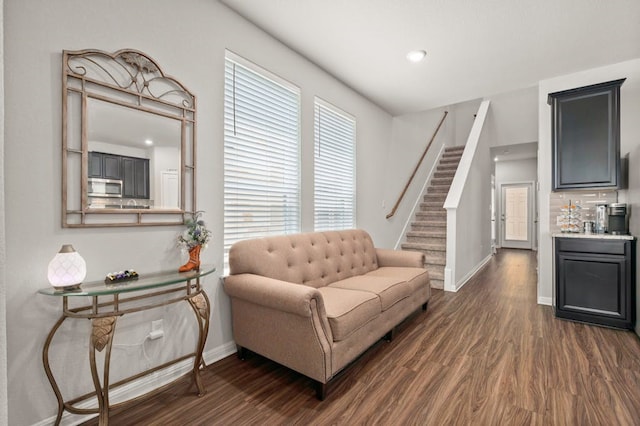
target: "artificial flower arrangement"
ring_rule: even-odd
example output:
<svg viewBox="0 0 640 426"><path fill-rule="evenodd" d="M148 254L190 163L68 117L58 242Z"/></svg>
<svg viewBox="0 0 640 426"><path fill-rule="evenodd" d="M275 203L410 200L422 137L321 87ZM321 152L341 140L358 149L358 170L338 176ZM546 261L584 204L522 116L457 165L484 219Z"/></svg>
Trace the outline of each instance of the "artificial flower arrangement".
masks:
<svg viewBox="0 0 640 426"><path fill-rule="evenodd" d="M197 211L194 213L185 215L190 216L185 219L185 225L187 229L178 237L179 244L189 249L199 245L204 245L211 239L211 231L207 229L205 223L201 218L203 211Z"/></svg>
<svg viewBox="0 0 640 426"><path fill-rule="evenodd" d="M178 244L187 248L189 252L189 261L184 265L179 268L179 272L184 272L194 270L199 270L200 264L200 251L203 246L207 244L211 237L211 231L207 229L205 223L201 218L203 211L197 211L187 216L190 216L185 219L185 225L187 229L180 235L178 237Z"/></svg>

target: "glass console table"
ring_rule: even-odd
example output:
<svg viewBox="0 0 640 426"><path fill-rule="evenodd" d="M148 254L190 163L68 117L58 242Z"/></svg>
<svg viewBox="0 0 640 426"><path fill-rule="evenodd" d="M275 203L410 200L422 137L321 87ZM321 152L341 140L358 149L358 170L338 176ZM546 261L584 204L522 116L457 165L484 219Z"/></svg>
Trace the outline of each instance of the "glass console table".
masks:
<svg viewBox="0 0 640 426"><path fill-rule="evenodd" d="M146 274L134 280L108 284L101 281L82 283L78 289L66 291L50 287L39 290L40 294L62 298L62 315L48 334L43 350L43 362L45 371L58 401L58 412L55 424L60 424L64 410L77 414L99 414L99 425L108 425L110 409L117 408L155 394L164 389L167 385L130 400L111 405L108 398L110 390L187 359L193 357L193 367L191 373L200 397L206 392L199 375L200 366L204 367L203 352L209 327L210 307L208 298L200 284L200 278L213 273L216 268L212 265L202 265L199 271L192 271L181 273L172 271ZM110 356L117 319L127 313L139 312L175 303L187 300L195 313L198 329L198 339L195 351L112 384L109 379ZM89 359L92 378L95 390L87 394L65 401L55 379L49 364L49 348L56 332L67 318L91 319L91 333L89 343ZM92 303L74 307L70 306L70 300L78 297L89 297ZM75 405L92 398L97 398L98 408L80 408ZM102 381L96 363L96 353L105 350L102 372Z"/></svg>

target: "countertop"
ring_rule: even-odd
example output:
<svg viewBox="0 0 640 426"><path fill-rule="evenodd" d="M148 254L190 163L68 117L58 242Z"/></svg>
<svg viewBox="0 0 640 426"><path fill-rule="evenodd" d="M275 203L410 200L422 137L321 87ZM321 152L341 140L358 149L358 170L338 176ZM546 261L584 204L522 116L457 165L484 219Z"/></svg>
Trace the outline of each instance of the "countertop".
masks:
<svg viewBox="0 0 640 426"><path fill-rule="evenodd" d="M631 235L622 235L602 234L594 233L590 234L580 233L553 233L552 236L554 238L572 238L595 239L600 239L623 240L634 240L635 237Z"/></svg>

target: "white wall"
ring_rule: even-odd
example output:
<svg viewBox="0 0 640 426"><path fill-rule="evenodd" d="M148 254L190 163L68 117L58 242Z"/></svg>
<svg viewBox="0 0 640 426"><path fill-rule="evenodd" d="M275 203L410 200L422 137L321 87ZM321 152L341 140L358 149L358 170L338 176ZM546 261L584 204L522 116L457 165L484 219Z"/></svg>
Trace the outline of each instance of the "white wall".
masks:
<svg viewBox="0 0 640 426"><path fill-rule="evenodd" d="M491 140L490 145L492 147L525 143L538 141L538 128L537 87L531 87L520 90L492 95L487 97L491 102L491 113L486 124L486 130Z"/></svg>
<svg viewBox="0 0 640 426"><path fill-rule="evenodd" d="M453 146L462 146L466 144L471 129L478 109L482 100L480 98L475 100L469 101L462 103L456 104L451 108L454 115L452 118L455 125Z"/></svg>
<svg viewBox="0 0 640 426"><path fill-rule="evenodd" d="M4 151L4 115L5 117L4 87L4 0L0 0L0 425L8 424L7 368L6 319L6 281L5 277L6 265L5 215L5 210L4 157Z"/></svg>
<svg viewBox="0 0 640 426"><path fill-rule="evenodd" d="M455 261L451 262L448 255L445 270L445 287L456 291L460 288L491 253L491 176L492 163L490 157L491 132L484 127L492 115L492 103L490 103L479 134L472 161L465 180L460 182L464 184L455 213ZM460 167L452 184L452 191L456 187L459 173L465 165L465 157L468 153L466 149L460 162ZM451 210L448 209L447 227L449 228ZM445 208L451 201L451 192L445 202ZM454 234L447 228L447 238ZM482 112L480 108L478 118L482 119ZM451 279L447 279L447 274L452 274ZM448 241L447 246L451 247Z"/></svg>
<svg viewBox="0 0 640 426"><path fill-rule="evenodd" d="M88 280L101 279L108 272L132 266L140 272L177 268L183 262L174 242L182 227L62 229L60 211L61 137L61 50L93 48L111 51L127 47L142 50L157 60L165 72L176 77L198 96L198 208L205 211L205 219L213 231L213 241L203 253L203 261L216 264L222 272L223 122L224 52L227 48L299 86L302 93L302 230L313 229L313 102L317 95L357 117L357 225L370 231L378 246L392 246L394 237L381 206L383 187L400 186L395 175L386 173L392 125L391 116L217 2L206 0L153 0L93 2L78 0L8 0L4 2L6 117L5 175L7 204L4 210L7 243L6 280L0 280L0 287L6 285L7 313L9 424L30 425L55 414L56 402L42 368L41 351L47 332L60 315L61 301L35 293L47 284L45 267L63 243L72 243L88 263ZM192 346L192 311L178 306L142 314L132 314L119 320L116 344L136 343L147 334L151 319L165 318L165 339L147 343L147 349L154 362ZM88 391L87 348L88 321L67 321L51 346L56 370L66 376L60 385L68 395ZM212 305L211 325L205 352L220 353L233 349L228 301L219 281L220 271L204 280ZM116 347L111 369L116 376L144 366L139 347Z"/></svg>
<svg viewBox="0 0 640 426"><path fill-rule="evenodd" d="M633 60L541 81L539 85L538 99L539 121L539 140L538 175L540 184L539 199L540 222L539 245L539 266L538 299L539 303L551 304L553 287L553 262L552 243L549 228L549 198L551 191L551 172L552 164L551 141L551 110L547 102L549 93L600 83L626 77L626 81L621 88L621 155L630 154L630 174L629 189L619 191L619 202L626 202L631 205L630 232L636 236L640 235L640 185L637 170L640 166L640 138L640 119L640 59Z"/></svg>

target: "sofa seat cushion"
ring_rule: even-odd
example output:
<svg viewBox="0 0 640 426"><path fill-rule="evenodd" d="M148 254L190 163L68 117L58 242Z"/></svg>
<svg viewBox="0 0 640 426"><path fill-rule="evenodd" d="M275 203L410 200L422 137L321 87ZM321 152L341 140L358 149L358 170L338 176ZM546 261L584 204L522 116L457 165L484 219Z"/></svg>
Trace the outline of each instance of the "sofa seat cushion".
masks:
<svg viewBox="0 0 640 426"><path fill-rule="evenodd" d="M354 290L330 287L322 287L317 290L322 294L325 309L329 323L333 336L333 341L340 341L345 339L356 330L376 318L381 312L381 307L379 298L373 293Z"/></svg>
<svg viewBox="0 0 640 426"><path fill-rule="evenodd" d="M430 283L428 271L424 268L408 267L381 267L366 274L369 277L390 277L396 279L401 279L407 282L412 290L414 292L423 287L430 287Z"/></svg>
<svg viewBox="0 0 640 426"><path fill-rule="evenodd" d="M412 287L402 277L382 276L375 276L370 273L349 278L330 284L329 287L355 290L373 293L380 298L382 311L385 311L399 301L411 295L412 291Z"/></svg>

